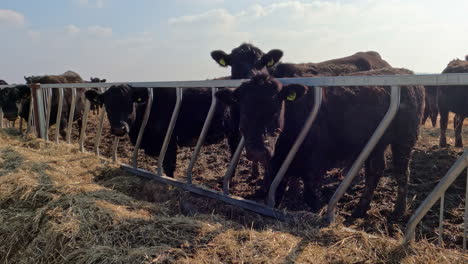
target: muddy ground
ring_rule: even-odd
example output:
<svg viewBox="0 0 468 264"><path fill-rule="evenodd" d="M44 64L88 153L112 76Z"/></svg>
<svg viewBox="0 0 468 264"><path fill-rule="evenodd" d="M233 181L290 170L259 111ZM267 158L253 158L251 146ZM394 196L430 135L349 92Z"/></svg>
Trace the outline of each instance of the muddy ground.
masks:
<svg viewBox="0 0 468 264"><path fill-rule="evenodd" d="M453 122L449 122L448 137L448 142L451 146L444 148L438 148L439 127L433 128L428 121L421 129L420 138L415 148L411 165L411 174L408 200L409 212L413 212L426 197L463 151L459 148L454 148ZM389 219L396 195L396 183L391 174L391 153L387 153L387 168L384 175L379 184L366 219L359 219L346 224L351 227L371 233L399 237L404 230L410 214L405 215L398 219ZM227 141L220 144L203 147L199 158L193 173L193 182L218 190L222 190L223 177L229 162L230 156ZM444 246L452 248L461 248L463 235L463 223L466 177L459 177L456 183L447 191L445 199L446 205L444 228ZM259 188L258 184L260 179L252 177L250 173L250 162L243 156L240 162L230 190L232 194L242 197L255 199L254 193ZM338 205L340 218L342 221L348 217L357 203L364 186L364 181L361 174ZM417 228L417 237L425 238L437 244L438 228L439 206L437 203ZM337 168L328 172L322 191L325 202L330 198L342 179L341 169ZM310 209L303 203L301 192L289 190L280 207L293 211L306 211ZM175 178L183 179L194 148L179 148ZM86 133L87 137L85 148L89 151L93 151L99 115L90 114ZM113 138L110 134L110 130L107 120L105 120L100 152L103 157L111 158ZM134 148L126 137L121 139L118 150L119 162L130 164ZM157 159L149 157L140 152L138 160L139 167L154 172L157 166ZM468 121L464 121L463 144L468 147ZM74 142L78 142L78 128L74 127L73 138ZM54 129L50 129L49 137L54 138ZM208 213L211 208L197 208Z"/></svg>

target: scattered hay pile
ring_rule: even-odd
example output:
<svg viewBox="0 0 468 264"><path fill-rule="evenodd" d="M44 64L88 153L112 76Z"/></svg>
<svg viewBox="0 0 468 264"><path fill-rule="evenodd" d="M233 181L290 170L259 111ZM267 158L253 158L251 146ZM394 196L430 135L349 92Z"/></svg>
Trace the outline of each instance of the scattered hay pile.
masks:
<svg viewBox="0 0 468 264"><path fill-rule="evenodd" d="M216 202L193 196L170 187L149 182L127 174L116 167L89 154L80 154L75 146L56 145L36 139L21 139L10 130L0 132L0 263L231 263L389 263L466 263L468 256L453 251L438 249L423 241L406 250L400 247L398 241L377 237L370 237L364 233L340 231L336 228L319 228L316 221L300 219L290 224L280 223L244 212L245 217L243 223L227 220L226 211L239 215L241 211ZM222 211L222 215L211 213L207 210ZM153 204L142 200L152 200ZM193 211L187 213L189 206Z"/></svg>

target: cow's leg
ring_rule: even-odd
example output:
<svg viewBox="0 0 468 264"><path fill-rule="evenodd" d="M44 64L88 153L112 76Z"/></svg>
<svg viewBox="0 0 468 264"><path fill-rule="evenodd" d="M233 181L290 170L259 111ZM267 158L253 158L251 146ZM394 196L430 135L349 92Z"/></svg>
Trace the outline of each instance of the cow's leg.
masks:
<svg viewBox="0 0 468 264"><path fill-rule="evenodd" d="M448 110L442 109L441 107L440 112L440 141L439 143L440 147L445 147L447 146L446 137L446 132L448 121Z"/></svg>
<svg viewBox="0 0 468 264"><path fill-rule="evenodd" d="M427 119L429 116L430 115L428 107L426 106L424 110L423 117L421 123L423 125L426 123Z"/></svg>
<svg viewBox="0 0 468 264"><path fill-rule="evenodd" d="M455 147L462 148L463 146L462 137L461 133L462 133L463 122L465 118L465 116L460 115L456 114L454 118L454 122L455 140Z"/></svg>
<svg viewBox="0 0 468 264"><path fill-rule="evenodd" d="M385 168L385 161L384 154L383 150L378 150L373 153L366 162L365 167L365 188L363 193L360 198L358 205L353 212L352 217L355 218L360 218L365 216L367 211L369 208L376 188Z"/></svg>
<svg viewBox="0 0 468 264"><path fill-rule="evenodd" d="M409 144L404 144L400 145L392 144L392 153L393 167L392 172L394 176L398 186L397 197L394 208L393 216L398 217L403 215L406 211L406 204L410 171L409 163L411 159L412 151L412 146L415 145L411 143Z"/></svg>
<svg viewBox="0 0 468 264"><path fill-rule="evenodd" d="M438 112L437 110L434 110L430 112L430 116L431 122L433 127L435 128L437 124L437 120Z"/></svg>
<svg viewBox="0 0 468 264"><path fill-rule="evenodd" d="M168 146L163 163L163 165L164 173L169 177L174 177L174 173L176 168L177 152L177 145L174 139L171 139ZM174 137L175 136L171 137L174 138Z"/></svg>
<svg viewBox="0 0 468 264"><path fill-rule="evenodd" d="M323 170L306 170L302 175L302 179L304 186L304 190L303 194L304 196L304 200L311 208L313 212L318 212L321 207L321 189L322 175L326 172Z"/></svg>
<svg viewBox="0 0 468 264"><path fill-rule="evenodd" d="M60 120L60 124L59 133L63 140L66 140L67 121L65 118L63 118ZM63 113L62 114L63 116Z"/></svg>

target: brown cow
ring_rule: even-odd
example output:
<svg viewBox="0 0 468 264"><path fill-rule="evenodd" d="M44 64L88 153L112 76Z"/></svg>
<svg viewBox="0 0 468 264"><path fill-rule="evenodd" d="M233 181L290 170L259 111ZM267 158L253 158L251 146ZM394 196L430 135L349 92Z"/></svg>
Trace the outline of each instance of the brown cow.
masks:
<svg viewBox="0 0 468 264"><path fill-rule="evenodd" d="M326 171L339 162L347 162L354 161L388 110L390 99L390 87L373 87L330 87L325 90L323 103L317 118L286 174L277 192L277 201L281 201L289 177L301 177L304 184L304 198L314 211L321 208L320 196L321 180ZM215 95L224 103L238 106L240 110L240 130L246 141L247 158L266 164L266 170L264 190L269 187L272 179L276 174L297 137L314 104L314 94L309 87L295 84L286 86L265 74L259 74L233 91L227 90L220 91ZM384 151L390 144L393 152L393 173L398 183L398 193L394 211L395 216L403 214L406 209L406 200L409 175L409 165L413 147L417 141L424 102L424 91L422 86L402 87L400 109L392 123L365 163L366 173L366 188L353 214L354 218L364 216L368 209L376 187L385 167ZM355 73L350 75L369 75L412 74L410 70L389 68L379 70ZM277 141L273 151L271 142Z"/></svg>
<svg viewBox="0 0 468 264"><path fill-rule="evenodd" d="M444 147L447 145L446 140L446 132L449 112L452 112L456 114L454 119L455 141L455 147L463 147L462 136L461 134L464 120L467 115L468 117L468 85L461 85L459 86L438 86L437 98L440 115L440 139L439 146ZM450 62L442 73L468 73L468 61L460 60L457 59Z"/></svg>

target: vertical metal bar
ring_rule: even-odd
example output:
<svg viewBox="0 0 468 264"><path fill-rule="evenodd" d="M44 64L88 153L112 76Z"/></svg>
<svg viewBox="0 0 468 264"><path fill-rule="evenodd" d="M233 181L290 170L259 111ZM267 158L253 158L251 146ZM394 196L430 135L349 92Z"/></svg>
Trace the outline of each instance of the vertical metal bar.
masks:
<svg viewBox="0 0 468 264"><path fill-rule="evenodd" d="M223 192L225 195L229 195L230 182L233 175L240 159L240 157L245 145L245 138L241 136L241 139L231 160L223 179Z"/></svg>
<svg viewBox="0 0 468 264"><path fill-rule="evenodd" d="M193 167L194 167L200 152L201 148L204 143L207 134L209 129L216 110L217 100L215 94L218 88L212 87L212 99L208 114L203 126L194 151L191 158L189 165L186 172L187 177L187 181L190 185L192 182L192 177Z"/></svg>
<svg viewBox="0 0 468 264"><path fill-rule="evenodd" d="M165 137L160 153L158 160L158 174L159 176L163 175L163 163L168 146L174 129L175 127L179 112L180 112L180 108L182 104L182 98L183 92L181 88L176 88L176 102L167 131Z"/></svg>
<svg viewBox="0 0 468 264"><path fill-rule="evenodd" d="M4 116L2 108L0 106L0 128L4 128Z"/></svg>
<svg viewBox="0 0 468 264"><path fill-rule="evenodd" d="M466 186L465 201L464 220L464 227L463 244L463 250L467 250L468 229L468 170L467 168Z"/></svg>
<svg viewBox="0 0 468 264"><path fill-rule="evenodd" d="M46 123L46 139L48 142L49 138L49 131L51 116L52 98L52 88L48 88L47 91L47 106Z"/></svg>
<svg viewBox="0 0 468 264"><path fill-rule="evenodd" d="M82 125L80 133L80 139L79 141L80 151L83 152L85 151L84 146L84 142L86 138L86 130L88 118L90 107L90 102L89 100L85 100L85 107L84 112L82 118Z"/></svg>
<svg viewBox="0 0 468 264"><path fill-rule="evenodd" d="M19 131L22 136L23 132L23 119L20 115L19 123L20 121L19 126Z"/></svg>
<svg viewBox="0 0 468 264"><path fill-rule="evenodd" d="M335 209L338 202L344 194L348 188L354 178L384 133L397 113L400 103L401 87L393 85L391 88L391 94L390 105L388 110L381 122L359 155L357 159L353 164L351 168L348 172L329 202L327 210L327 218L330 223L333 223L335 219Z"/></svg>
<svg viewBox="0 0 468 264"><path fill-rule="evenodd" d="M75 109L76 105L76 88L71 88L72 90L72 99L69 113L68 124L66 135L66 140L68 144L71 144L72 124L73 125Z"/></svg>
<svg viewBox="0 0 468 264"><path fill-rule="evenodd" d="M405 234L405 244L413 240L415 236L415 229L417 225L430 209L448 188L457 178L464 170L468 165L468 148L463 154L455 163L450 169L447 173L439 182L433 190L429 195L416 210L408 222Z"/></svg>
<svg viewBox="0 0 468 264"><path fill-rule="evenodd" d="M142 122L134 149L133 156L133 167L137 169L137 165L138 151L143 137L147 123L151 112L153 100L153 88L147 88L148 90L148 96L149 94L148 100L143 118Z"/></svg>
<svg viewBox="0 0 468 264"><path fill-rule="evenodd" d="M442 246L443 240L443 229L444 211L445 193L443 193L440 200L440 204L439 221L439 233L438 242L439 246Z"/></svg>
<svg viewBox="0 0 468 264"><path fill-rule="evenodd" d="M112 158L113 162L117 162L118 160L118 156L117 152L119 143L119 137L114 137L113 145L112 150Z"/></svg>
<svg viewBox="0 0 468 264"><path fill-rule="evenodd" d="M45 116L44 109L44 101L43 94L40 87L40 84L32 84L30 85L31 89L31 94L34 98L34 102L36 102L31 106L29 106L34 108L33 113L34 113L35 127L39 137L43 139L45 139L45 121L44 114Z"/></svg>
<svg viewBox="0 0 468 264"><path fill-rule="evenodd" d="M98 128L95 140L94 152L98 157L100 155L99 150L100 142L102 134L104 119L106 110L105 112L104 108L103 111L100 111L99 116L99 121ZM100 90L101 93L105 93L105 89L101 87Z"/></svg>
<svg viewBox="0 0 468 264"><path fill-rule="evenodd" d="M268 206L273 207L275 206L275 197L276 191L284 176L286 172L294 158L297 152L308 134L311 127L317 116L322 103L322 87L314 87L314 106L299 135L288 154L282 165L276 175L270 187L268 194Z"/></svg>
<svg viewBox="0 0 468 264"><path fill-rule="evenodd" d="M63 105L64 93L63 89L65 88L58 88L59 96L59 101L57 110L56 123L56 128L55 143L59 143L60 124L61 117L62 113Z"/></svg>
<svg viewBox="0 0 468 264"><path fill-rule="evenodd" d="M28 116L27 129L26 133L31 133L32 131L33 117L33 112L34 98L31 93L30 100L30 104Z"/></svg>

